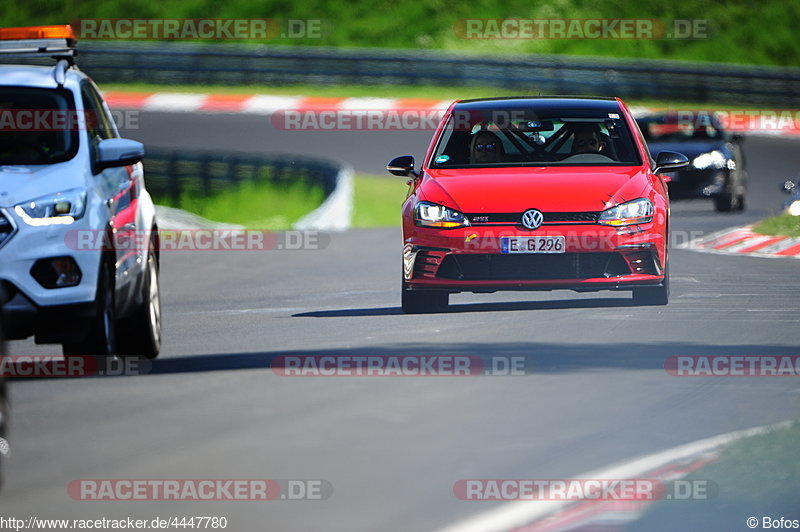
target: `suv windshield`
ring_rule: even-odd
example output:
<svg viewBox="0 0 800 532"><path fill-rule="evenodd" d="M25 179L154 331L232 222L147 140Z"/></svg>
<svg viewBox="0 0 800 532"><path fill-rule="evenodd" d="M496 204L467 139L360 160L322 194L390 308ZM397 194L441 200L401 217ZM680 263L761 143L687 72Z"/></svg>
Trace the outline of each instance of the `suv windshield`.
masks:
<svg viewBox="0 0 800 532"><path fill-rule="evenodd" d="M74 100L71 92L65 89L44 89L24 87L0 87L0 165L50 164L65 161L73 157L77 150L78 140Z"/></svg>
<svg viewBox="0 0 800 532"><path fill-rule="evenodd" d="M528 106L515 108L505 107L501 110L490 108L465 111L455 108L442 133L431 163L432 168L506 167L513 166L608 166L641 165L641 160L622 113L591 109L538 109Z"/></svg>

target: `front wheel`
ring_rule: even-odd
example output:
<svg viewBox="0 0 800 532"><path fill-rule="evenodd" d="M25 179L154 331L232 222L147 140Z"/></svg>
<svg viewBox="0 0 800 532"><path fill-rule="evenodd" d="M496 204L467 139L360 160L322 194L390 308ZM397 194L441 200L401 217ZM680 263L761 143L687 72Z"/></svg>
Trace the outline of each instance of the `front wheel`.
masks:
<svg viewBox="0 0 800 532"><path fill-rule="evenodd" d="M730 212L735 210L736 204L736 199L734 195L726 192L718 196L714 197L714 207L717 212Z"/></svg>
<svg viewBox="0 0 800 532"><path fill-rule="evenodd" d="M669 300L669 271L668 266L665 269L664 280L660 286L633 288L633 304L637 306L646 306L667 305Z"/></svg>
<svg viewBox="0 0 800 532"><path fill-rule="evenodd" d="M86 338L80 342L68 343L63 344L62 349L64 357L71 357L75 356L82 357L88 356L105 358L114 356L116 349L116 323L114 293L114 276L113 263L110 258L101 263L98 275L98 282L95 302L96 312Z"/></svg>
<svg viewBox="0 0 800 532"><path fill-rule="evenodd" d="M449 292L418 290L411 290L403 288L401 294L401 306L404 313L412 314L446 312L449 304Z"/></svg>
<svg viewBox="0 0 800 532"><path fill-rule="evenodd" d="M161 343L161 313L159 272L158 263L154 253L151 249L149 253L144 275L142 304L131 317L121 320L119 324L119 350L121 356L153 359L157 357L160 351Z"/></svg>

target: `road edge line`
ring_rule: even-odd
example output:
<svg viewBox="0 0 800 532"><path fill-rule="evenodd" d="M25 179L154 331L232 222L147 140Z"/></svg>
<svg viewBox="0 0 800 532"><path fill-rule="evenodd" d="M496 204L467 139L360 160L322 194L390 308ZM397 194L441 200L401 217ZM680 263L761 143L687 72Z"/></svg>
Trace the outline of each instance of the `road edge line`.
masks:
<svg viewBox="0 0 800 532"><path fill-rule="evenodd" d="M789 420L778 423L730 432L684 444L625 462L619 462L605 468L577 475L572 479L599 478L636 478L654 469L662 467L673 462L704 454L744 438L791 426L796 420ZM513 501L463 520L452 525L437 529L436 532L503 532L524 526L540 520L578 501Z"/></svg>

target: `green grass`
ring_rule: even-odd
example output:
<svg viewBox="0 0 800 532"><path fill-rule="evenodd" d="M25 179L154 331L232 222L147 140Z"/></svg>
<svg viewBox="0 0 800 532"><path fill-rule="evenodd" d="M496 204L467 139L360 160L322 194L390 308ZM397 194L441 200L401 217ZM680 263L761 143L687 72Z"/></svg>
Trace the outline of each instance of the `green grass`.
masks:
<svg viewBox="0 0 800 532"><path fill-rule="evenodd" d="M399 226L401 216L400 212L401 206L406 196L407 187L403 178L387 175L386 177L363 174L355 175L354 207L352 225L359 228Z"/></svg>
<svg viewBox="0 0 800 532"><path fill-rule="evenodd" d="M319 187L313 187L301 182L288 185L276 185L269 183L244 182L238 186L209 197L201 197L184 195L177 204L157 199L157 203L179 208L199 215L213 221L243 225L247 228L281 230L290 229L297 220L320 205L324 199L324 191Z"/></svg>
<svg viewBox="0 0 800 532"><path fill-rule="evenodd" d="M324 199L323 189L312 187L302 182L289 185L276 185L268 183L245 182L236 187L208 197L185 194L177 204L166 199L156 198L157 203L189 211L212 221L237 224L253 229L289 230L295 222L321 204ZM354 205L352 226L361 228L400 226L400 210L407 188L404 179L363 174L357 174L354 179Z"/></svg>
<svg viewBox="0 0 800 532"><path fill-rule="evenodd" d="M793 237L800 237L800 216L793 216L787 213L767 218L756 224L753 229L754 232L765 235L779 235Z"/></svg>
<svg viewBox="0 0 800 532"><path fill-rule="evenodd" d="M793 21L800 20L800 3L786 0L731 0L724 2L709 0L653 0L646 2L635 0L561 0L546 2L522 0L457 2L453 0L400 0L389 3L382 0L309 0L302 2L287 2L280 0L228 0L221 4L215 0L121 0L113 3L100 0L26 0L25 2L0 2L0 18L5 26L44 24L63 24L75 19L135 17L142 18L271 18L284 21L291 19L324 21L324 29L321 38L289 39L275 38L268 44L341 46L447 50L488 55L512 53L529 53L709 61L792 66L800 65L800 46ZM463 19L660 19L671 27L674 19L705 20L709 29L703 39L543 39L481 40L460 38L453 29Z"/></svg>
<svg viewBox="0 0 800 532"><path fill-rule="evenodd" d="M739 440L724 449L719 459L687 476L686 480L712 481L718 489L710 489L711 497L705 500L663 501L656 502L636 525L635 530L664 529L665 523L676 524L676 520L680 520L683 526L696 530L720 529L721 524L734 526L728 530L745 530L745 519L750 516L771 516L778 518L782 515L791 519L799 518L796 514L791 516L784 512L800 509L800 495L797 490L797 480L800 476L800 423L795 422L790 426ZM719 519L727 519L730 523L721 523Z"/></svg>

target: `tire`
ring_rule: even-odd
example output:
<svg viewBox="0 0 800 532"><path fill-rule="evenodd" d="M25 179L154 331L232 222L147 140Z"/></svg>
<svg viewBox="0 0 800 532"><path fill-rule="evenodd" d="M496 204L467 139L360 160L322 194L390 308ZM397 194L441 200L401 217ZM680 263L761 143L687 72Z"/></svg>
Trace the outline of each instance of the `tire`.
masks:
<svg viewBox="0 0 800 532"><path fill-rule="evenodd" d="M133 315L119 322L118 327L119 355L124 357L154 359L159 355L161 344L161 316L159 268L157 259L151 245L146 265L145 278L143 284L142 305L134 311Z"/></svg>
<svg viewBox="0 0 800 532"><path fill-rule="evenodd" d="M105 257L98 272L98 283L95 301L96 313L87 336L83 341L72 343L66 343L62 345L62 351L65 357L88 356L103 358L114 357L117 344L114 293L114 268L112 260Z"/></svg>
<svg viewBox="0 0 800 532"><path fill-rule="evenodd" d="M745 193L743 193L738 196L737 208L736 210L741 212L745 210L746 208L746 197Z"/></svg>
<svg viewBox="0 0 800 532"><path fill-rule="evenodd" d="M411 314L428 313L447 312L449 301L449 292L418 290L410 290L404 287L401 292L401 306L404 313Z"/></svg>
<svg viewBox="0 0 800 532"><path fill-rule="evenodd" d="M633 304L636 306L654 306L667 305L669 300L669 270L668 265L665 269L665 274L663 283L659 286L636 288L633 289Z"/></svg>
<svg viewBox="0 0 800 532"><path fill-rule="evenodd" d="M736 198L734 198L733 194L727 192L715 197L714 198L714 207L717 212L730 212L735 209L737 202Z"/></svg>

